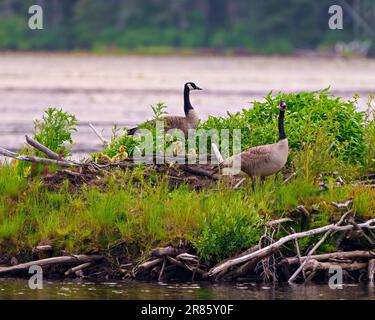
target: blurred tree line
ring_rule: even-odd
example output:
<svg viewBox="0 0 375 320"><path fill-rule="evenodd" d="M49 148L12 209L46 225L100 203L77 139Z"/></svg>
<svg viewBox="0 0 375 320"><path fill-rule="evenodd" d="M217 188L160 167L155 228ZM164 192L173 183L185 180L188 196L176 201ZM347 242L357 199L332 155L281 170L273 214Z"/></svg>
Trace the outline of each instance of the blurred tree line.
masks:
<svg viewBox="0 0 375 320"><path fill-rule="evenodd" d="M115 49L134 50L161 50L168 48L182 48L244 49L256 52L271 53L288 53L297 48L306 49L314 49L340 41L365 40L374 40L375 20L375 0L214 0L36 0L0 0L0 48L5 49L30 50L70 50L74 49L97 50ZM329 30L328 25L328 7L333 4L340 4L343 1L359 13L359 18L344 8L344 30ZM41 5L44 11L44 30L29 30L28 25L28 7L34 4Z"/></svg>

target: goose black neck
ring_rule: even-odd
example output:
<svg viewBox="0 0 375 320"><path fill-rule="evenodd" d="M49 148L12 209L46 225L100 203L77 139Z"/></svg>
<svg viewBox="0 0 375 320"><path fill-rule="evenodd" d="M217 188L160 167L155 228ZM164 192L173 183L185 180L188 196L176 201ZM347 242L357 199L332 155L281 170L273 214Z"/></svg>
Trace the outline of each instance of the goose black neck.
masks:
<svg viewBox="0 0 375 320"><path fill-rule="evenodd" d="M280 110L278 121L279 139L280 140L282 140L286 138L286 136L284 128L284 120L285 110Z"/></svg>
<svg viewBox="0 0 375 320"><path fill-rule="evenodd" d="M185 85L184 92L184 111L186 116L189 112L189 111L193 109L193 108L190 102L190 91L188 87L186 86Z"/></svg>

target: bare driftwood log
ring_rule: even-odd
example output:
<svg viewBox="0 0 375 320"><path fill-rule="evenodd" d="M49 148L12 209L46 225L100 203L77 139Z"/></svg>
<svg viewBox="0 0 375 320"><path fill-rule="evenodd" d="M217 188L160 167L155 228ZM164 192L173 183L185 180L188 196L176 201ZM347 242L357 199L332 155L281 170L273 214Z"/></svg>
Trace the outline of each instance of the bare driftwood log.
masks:
<svg viewBox="0 0 375 320"><path fill-rule="evenodd" d="M65 160L59 160L44 158L36 157L25 155L18 155L15 153L1 147L0 148L0 154L20 161L25 161L44 164L48 165L49 164L54 164L65 167L70 167L79 166L79 164Z"/></svg>
<svg viewBox="0 0 375 320"><path fill-rule="evenodd" d="M65 275L69 275L77 272L87 268L93 265L93 263L91 262L86 262L88 263L84 263L72 268L65 272Z"/></svg>
<svg viewBox="0 0 375 320"><path fill-rule="evenodd" d="M185 250L181 249L174 248L174 247L169 246L167 247L161 248L157 248L153 250L150 252L150 256L155 257L172 256L176 256L182 253L185 253Z"/></svg>
<svg viewBox="0 0 375 320"><path fill-rule="evenodd" d="M37 149L48 156L49 158L60 161L60 160L64 160L60 155L54 152L45 146L35 140L27 135L25 137L28 144Z"/></svg>
<svg viewBox="0 0 375 320"><path fill-rule="evenodd" d="M41 252L52 251L53 249L54 248L50 245L42 245L38 246L34 248L33 247L33 252Z"/></svg>
<svg viewBox="0 0 375 320"><path fill-rule="evenodd" d="M99 255L73 255L69 256L63 256L44 259L29 262L15 265L10 267L0 267L0 274L28 270L32 266L37 265L42 266L46 266L59 264L78 263L82 262L83 263L104 259L104 257Z"/></svg>
<svg viewBox="0 0 375 320"><path fill-rule="evenodd" d="M353 225L339 226L334 225L336 224L330 224L322 227L298 233L296 233L283 237L277 241L266 247L260 249L252 253L239 257L229 260L216 266L209 271L209 275L213 276L224 270L226 270L230 267L246 262L254 258L264 258L272 254L278 250L286 243L292 240L301 238L325 232L329 230L336 231L346 231L354 229ZM371 219L366 222L357 225L361 228L375 229L375 219Z"/></svg>
<svg viewBox="0 0 375 320"><path fill-rule="evenodd" d="M4 148L0 147L0 154L7 157L13 158L15 159L18 155L15 153L11 151Z"/></svg>
<svg viewBox="0 0 375 320"><path fill-rule="evenodd" d="M319 247L327 238L333 231L331 228L330 230L326 231L322 238L318 241L310 251L305 259L298 268L293 275L289 278L288 283L293 283L293 282L301 271L303 270L306 264L309 260L313 254ZM352 209L351 211L346 212L334 226L337 227L341 225L344 221L347 216L352 213Z"/></svg>
<svg viewBox="0 0 375 320"><path fill-rule="evenodd" d="M225 269L218 273L215 277L215 279L219 279L221 278L226 279L230 279L230 278L234 279L242 276L246 274L252 270L259 261L260 259L255 258L243 264L238 268L232 270L226 273L227 269ZM236 258L242 257L250 254L258 250L262 247L258 244L254 246L241 253L235 257ZM225 263L231 260L235 258L233 258L227 258L217 265L218 266Z"/></svg>
<svg viewBox="0 0 375 320"><path fill-rule="evenodd" d="M197 256L186 253L182 253L178 255L175 258L180 261L185 261L190 262L199 263L199 258Z"/></svg>
<svg viewBox="0 0 375 320"><path fill-rule="evenodd" d="M333 267L339 267L345 270L350 271L365 269L368 265L368 263L357 262L349 263L340 263L320 262L316 260L312 259L306 264L306 270L310 270L314 271L319 270L328 270Z"/></svg>
<svg viewBox="0 0 375 320"><path fill-rule="evenodd" d="M163 258L159 258L155 259L152 260L148 261L147 261L137 266L134 273L137 274L148 270L151 269L159 264L163 261Z"/></svg>
<svg viewBox="0 0 375 320"><path fill-rule="evenodd" d="M367 251L363 251L357 250L359 251L353 251L339 252L329 253L317 255L312 255L311 258L317 261L325 261L331 259L343 259L341 260L352 258L375 258L375 252ZM279 264L284 264L291 265L298 264L299 262L299 258L297 257L293 257L289 258L286 258L282 260ZM306 260L307 256L302 256L301 259L302 262Z"/></svg>

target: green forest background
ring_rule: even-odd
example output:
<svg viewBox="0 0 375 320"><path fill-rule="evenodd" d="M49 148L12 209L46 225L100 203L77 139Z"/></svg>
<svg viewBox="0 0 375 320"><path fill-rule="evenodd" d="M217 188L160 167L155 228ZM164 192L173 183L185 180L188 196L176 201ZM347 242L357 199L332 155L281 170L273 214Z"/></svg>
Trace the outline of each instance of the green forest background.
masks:
<svg viewBox="0 0 375 320"><path fill-rule="evenodd" d="M374 54L375 26L375 0L186 0L9 0L0 0L0 49L13 50L62 50L123 51L167 52L173 50L232 50L260 53L292 53L297 49L320 50L333 45L339 41L349 42L354 40L367 41L371 44L370 52ZM334 4L342 5L344 9L344 30L329 30L328 25L328 7ZM42 5L44 12L44 30L29 30L28 25L28 7L34 4Z"/></svg>

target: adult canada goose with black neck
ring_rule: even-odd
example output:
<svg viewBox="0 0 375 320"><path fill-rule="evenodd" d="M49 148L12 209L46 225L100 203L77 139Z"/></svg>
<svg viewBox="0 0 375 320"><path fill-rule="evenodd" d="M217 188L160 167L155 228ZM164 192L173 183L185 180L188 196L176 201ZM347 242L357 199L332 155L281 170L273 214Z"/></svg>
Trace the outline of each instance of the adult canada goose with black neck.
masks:
<svg viewBox="0 0 375 320"><path fill-rule="evenodd" d="M254 182L256 175L262 178L277 173L285 166L288 156L288 140L285 133L284 126L284 119L286 107L286 103L282 100L279 107L278 129L279 133L279 141L273 144L264 145L253 147L239 154L233 156L223 161L219 166L222 168L227 168L233 166L234 163L240 163L241 167L241 171L251 177L254 189Z"/></svg>
<svg viewBox="0 0 375 320"><path fill-rule="evenodd" d="M165 122L165 130L174 129L178 129L182 130L186 137L188 134L188 129L196 129L198 125L199 121L199 117L191 104L190 99L190 91L197 90L203 90L194 83L192 82L187 82L184 86L184 110L185 116L167 116L162 118ZM140 127L136 127L129 130L127 135L134 135L139 128ZM155 123L152 120L151 123Z"/></svg>

